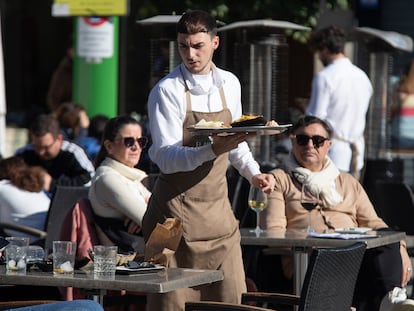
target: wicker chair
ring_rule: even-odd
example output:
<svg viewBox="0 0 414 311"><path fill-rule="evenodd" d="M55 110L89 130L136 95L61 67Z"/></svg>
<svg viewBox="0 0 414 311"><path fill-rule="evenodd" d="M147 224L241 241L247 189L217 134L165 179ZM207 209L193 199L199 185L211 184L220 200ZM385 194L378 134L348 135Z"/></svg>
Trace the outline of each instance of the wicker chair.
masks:
<svg viewBox="0 0 414 311"><path fill-rule="evenodd" d="M299 311L312 311L316 310L333 311L349 311L351 307L355 285L366 247L365 243L359 242L349 246L334 248L315 248L311 253L308 267L306 273L300 296L296 295L258 292L250 292L242 294L242 304L246 304L256 302L262 306L289 305L297 305Z"/></svg>
<svg viewBox="0 0 414 311"><path fill-rule="evenodd" d="M186 302L185 307L185 311L271 311L270 309L253 306L248 305L232 304L220 302L204 301L200 302Z"/></svg>

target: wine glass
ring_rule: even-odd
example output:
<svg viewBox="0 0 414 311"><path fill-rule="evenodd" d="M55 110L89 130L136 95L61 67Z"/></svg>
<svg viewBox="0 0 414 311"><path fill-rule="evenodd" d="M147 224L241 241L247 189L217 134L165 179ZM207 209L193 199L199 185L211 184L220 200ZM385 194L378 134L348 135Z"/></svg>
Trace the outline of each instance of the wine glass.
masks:
<svg viewBox="0 0 414 311"><path fill-rule="evenodd" d="M309 185L303 184L302 183L301 202L302 206L309 212L309 221L308 226L306 230L306 232L314 232L311 225L311 211L317 206L319 202L319 198L318 194L313 194L310 190Z"/></svg>
<svg viewBox="0 0 414 311"><path fill-rule="evenodd" d="M251 232L256 232L256 234L258 234L264 231L264 230L260 228L260 213L267 205L267 195L262 190L258 188L251 184L248 197L248 204L251 209L256 212L256 227L253 231L252 229Z"/></svg>

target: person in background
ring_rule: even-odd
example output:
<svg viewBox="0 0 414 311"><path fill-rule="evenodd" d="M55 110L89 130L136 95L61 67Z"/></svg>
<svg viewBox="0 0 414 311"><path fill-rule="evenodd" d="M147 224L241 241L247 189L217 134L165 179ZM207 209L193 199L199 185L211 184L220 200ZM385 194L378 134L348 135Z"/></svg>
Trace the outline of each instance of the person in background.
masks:
<svg viewBox="0 0 414 311"><path fill-rule="evenodd" d="M99 151L101 146L101 142L105 126L109 119L108 117L104 115L99 114L94 116L90 119L90 124L88 130L88 135L84 137L78 137L76 141L86 152L91 160L94 161Z"/></svg>
<svg viewBox="0 0 414 311"><path fill-rule="evenodd" d="M149 190L144 186L143 181L148 177L144 171L135 168L140 159L141 153L147 142L147 138L142 136L142 129L139 123L134 118L127 116L120 116L110 119L106 124L103 134L101 147L95 161L96 172L89 190L89 198L94 214L96 223L102 230L123 253L134 252L144 253L144 240L140 234L143 216L147 208L147 203L151 194Z"/></svg>
<svg viewBox="0 0 414 311"><path fill-rule="evenodd" d="M414 149L414 61L412 61L407 71L401 78L397 85L393 104L391 108L391 139L392 147L398 149Z"/></svg>
<svg viewBox="0 0 414 311"><path fill-rule="evenodd" d="M213 135L209 137L194 136L186 128L203 119L210 121L221 121L228 124L242 115L241 94L240 82L234 74L216 67L212 61L213 55L219 44L216 20L205 11L193 10L182 15L177 25L177 43L182 62L173 71L158 82L151 91L148 100L148 113L152 144L149 150L150 159L159 167L161 172L155 183L147 210L144 216L142 229L144 237L147 240L157 223L163 223L166 217L174 217L181 220L183 227L183 237L178 248L168 264L172 267L183 267L199 269L221 269L224 273L224 280L204 287L179 290L164 294L148 294L147 305L150 310L184 310L184 302L191 300L211 300L240 303L242 292L246 291L245 276L241 251L239 226L228 200L226 173L229 162L250 182L265 192L271 191L275 183L272 175L262 174L245 141L256 134L239 133L226 136Z"/></svg>
<svg viewBox="0 0 414 311"><path fill-rule="evenodd" d="M68 47L64 56L59 63L57 67L53 73L51 77L47 94L47 104L51 112L54 112L62 103L66 102L70 102L72 99L72 93L73 59L75 52L71 42L69 47Z"/></svg>
<svg viewBox="0 0 414 311"><path fill-rule="evenodd" d="M51 182L44 179L51 178L43 168L35 166L31 167L26 165L22 158L15 156L4 159L0 161L0 218L2 222L21 225L41 230L45 230L45 223L50 203L50 199L47 193L43 190L45 185ZM37 237L21 232L5 229L4 232L10 236L16 235L29 237L31 244L36 243Z"/></svg>
<svg viewBox="0 0 414 311"><path fill-rule="evenodd" d="M80 138L86 137L88 134L88 129L90 125L90 121L88 116L83 106L79 104L71 102L64 102L59 105L56 109L55 114L60 126L61 132L64 139L71 141L78 142Z"/></svg>
<svg viewBox="0 0 414 311"><path fill-rule="evenodd" d="M23 158L26 164L33 166L40 166L44 168L51 177L50 185L45 185L45 190L54 193L55 187L59 185L68 186L82 186L89 185L94 173L94 166L83 149L76 144L63 139L57 119L53 115L43 114L37 117L33 122L29 131L30 133L31 143L16 150L15 154Z"/></svg>
<svg viewBox="0 0 414 311"><path fill-rule="evenodd" d="M268 196L268 206L261 214L261 224L266 230L277 229L306 229L311 218L311 228L317 232L323 232L337 228L369 227L375 230L388 229L387 225L382 219L378 217L367 195L357 179L345 172L340 172L328 155L333 132L331 128L325 121L313 116L304 116L293 126L291 132L292 150L285 167L276 169L269 172L275 176L276 184L274 191ZM356 287L354 299L354 305L358 311L373 310L379 310L381 300L396 287L405 287L412 276L412 265L406 249L406 241L400 242L367 250L360 271ZM306 210L301 204L302 185L309 185L312 196L319 197L319 204L311 211ZM283 272L288 278L292 278L292 257L282 257ZM266 269L263 265L258 264L259 268ZM269 274L270 269L262 271ZM272 269L276 269L273 262Z"/></svg>
<svg viewBox="0 0 414 311"><path fill-rule="evenodd" d="M325 68L316 74L312 82L311 97L305 114L313 115L325 120L330 123L334 131L329 155L339 170L350 173L356 177L360 178L360 172L364 164L364 152L365 148L364 133L366 121L366 115L373 90L371 83L366 73L353 64L344 54L346 40L345 31L335 26L330 26L313 32L309 40L309 44L312 50L317 53Z"/></svg>

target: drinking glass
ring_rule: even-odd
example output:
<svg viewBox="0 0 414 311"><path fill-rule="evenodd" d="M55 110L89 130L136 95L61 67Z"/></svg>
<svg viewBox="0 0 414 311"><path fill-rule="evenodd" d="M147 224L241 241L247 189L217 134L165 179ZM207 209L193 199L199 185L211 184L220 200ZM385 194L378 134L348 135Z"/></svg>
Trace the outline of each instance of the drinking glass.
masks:
<svg viewBox="0 0 414 311"><path fill-rule="evenodd" d="M74 268L76 251L77 243L70 241L53 241L53 274L56 276L62 275L67 276L74 274Z"/></svg>
<svg viewBox="0 0 414 311"><path fill-rule="evenodd" d="M94 278L107 279L114 279L115 277L117 258L118 246L114 246L94 245Z"/></svg>
<svg viewBox="0 0 414 311"><path fill-rule="evenodd" d="M316 208L319 202L319 198L318 194L313 194L310 190L309 185L303 184L302 183L301 202L302 206L308 211L309 217L309 221L308 226L306 230L306 232L314 232L311 225L311 211Z"/></svg>
<svg viewBox="0 0 414 311"><path fill-rule="evenodd" d="M251 209L256 212L256 228L253 230L250 231L258 233L264 232L264 230L260 228L260 213L267 205L267 195L262 190L258 188L251 184L248 197L248 204Z"/></svg>

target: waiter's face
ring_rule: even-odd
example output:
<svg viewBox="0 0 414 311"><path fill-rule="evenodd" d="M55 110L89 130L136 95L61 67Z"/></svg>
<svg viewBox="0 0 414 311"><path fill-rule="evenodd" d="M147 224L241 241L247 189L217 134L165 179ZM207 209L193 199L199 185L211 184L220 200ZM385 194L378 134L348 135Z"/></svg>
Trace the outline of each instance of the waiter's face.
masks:
<svg viewBox="0 0 414 311"><path fill-rule="evenodd" d="M187 69L193 74L206 74L210 71L211 67L211 61L215 50L219 44L219 36L213 36L212 37L210 33L201 32L194 34L185 34L179 33L177 37L179 52L183 62Z"/></svg>

